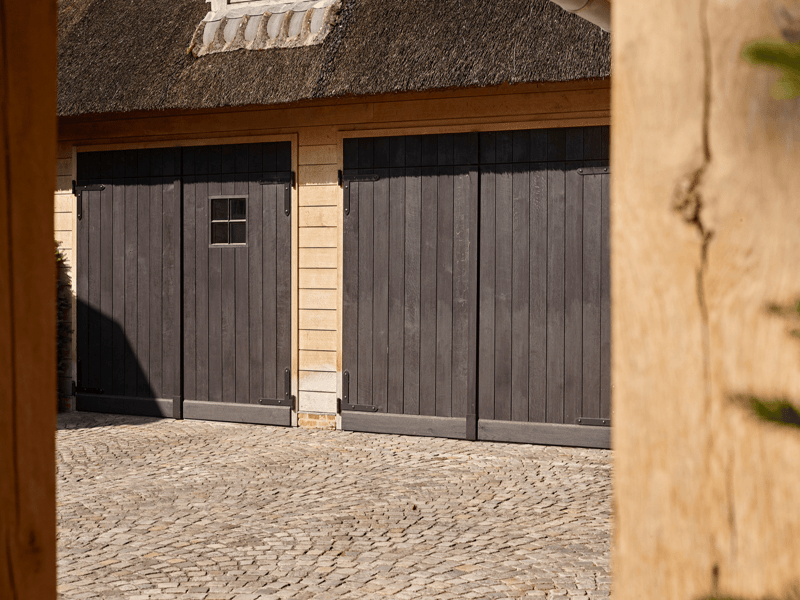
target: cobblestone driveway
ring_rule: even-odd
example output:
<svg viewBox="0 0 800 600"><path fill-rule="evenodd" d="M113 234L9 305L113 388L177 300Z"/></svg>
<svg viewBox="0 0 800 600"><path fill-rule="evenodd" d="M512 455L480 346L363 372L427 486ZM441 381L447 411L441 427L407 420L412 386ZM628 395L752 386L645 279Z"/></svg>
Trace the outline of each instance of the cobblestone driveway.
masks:
<svg viewBox="0 0 800 600"><path fill-rule="evenodd" d="M605 597L609 595L610 489L610 452L214 423L75 413L60 416L57 436L59 589L62 599L103 598L305 599L434 598Z"/></svg>

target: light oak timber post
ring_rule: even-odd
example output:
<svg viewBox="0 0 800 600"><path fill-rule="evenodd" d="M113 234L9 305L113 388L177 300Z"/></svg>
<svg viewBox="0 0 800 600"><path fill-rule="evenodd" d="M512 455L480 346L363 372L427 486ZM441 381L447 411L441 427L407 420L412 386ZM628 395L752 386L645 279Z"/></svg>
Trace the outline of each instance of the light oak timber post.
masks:
<svg viewBox="0 0 800 600"><path fill-rule="evenodd" d="M55 0L32 0L24 3L0 0L0 139L0 329L0 376L5 386L0 398L0 597L4 600L48 600L56 597L55 530L56 326L56 274L53 235L53 198L56 173L56 95L57 22Z"/></svg>
<svg viewBox="0 0 800 600"><path fill-rule="evenodd" d="M628 0L613 0L612 189L611 204L612 348L615 539L613 554L615 600L638 600L656 595L663 600L686 600L706 597L783 598L800 582L800 470L800 430L758 421L737 397L785 398L800 406L800 345L791 333L800 291L800 211L798 207L800 140L800 100L776 101L768 90L779 74L751 66L739 58L743 45L752 39L781 36L775 16L784 1L736 3L719 0L666 0L657 4Z"/></svg>

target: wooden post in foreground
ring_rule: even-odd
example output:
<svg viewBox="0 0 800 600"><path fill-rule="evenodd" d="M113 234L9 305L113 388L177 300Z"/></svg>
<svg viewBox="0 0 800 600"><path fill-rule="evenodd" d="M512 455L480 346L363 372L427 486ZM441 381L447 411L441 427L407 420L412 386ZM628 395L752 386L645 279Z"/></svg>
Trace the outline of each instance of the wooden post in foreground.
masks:
<svg viewBox="0 0 800 600"><path fill-rule="evenodd" d="M55 547L55 460L54 443L56 410L55 273L53 230L53 188L56 160L56 0L0 0L0 380L3 388L0 398L0 598L7 600L56 598Z"/></svg>
<svg viewBox="0 0 800 600"><path fill-rule="evenodd" d="M739 57L744 44L756 38L781 36L780 12L784 6L798 13L797 1L731 2L727 0L613 0L612 185L612 260L615 541L613 555L615 600L695 600L712 594L746 598L786 597L793 585L800 584L800 429L759 422L740 398L785 399L800 407L800 321L794 308L800 299L800 100L773 100L768 90L779 74L747 64Z"/></svg>

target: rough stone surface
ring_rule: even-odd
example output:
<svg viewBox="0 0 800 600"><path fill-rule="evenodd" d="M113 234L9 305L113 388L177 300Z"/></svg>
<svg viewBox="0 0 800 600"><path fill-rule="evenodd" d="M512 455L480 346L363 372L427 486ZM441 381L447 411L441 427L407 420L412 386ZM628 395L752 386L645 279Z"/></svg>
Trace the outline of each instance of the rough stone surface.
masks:
<svg viewBox="0 0 800 600"><path fill-rule="evenodd" d="M62 599L97 598L242 600L246 599L499 598L607 598L610 589L609 556L611 521L610 477L611 452L601 451L202 422L76 413L60 414L57 434L59 591Z"/></svg>

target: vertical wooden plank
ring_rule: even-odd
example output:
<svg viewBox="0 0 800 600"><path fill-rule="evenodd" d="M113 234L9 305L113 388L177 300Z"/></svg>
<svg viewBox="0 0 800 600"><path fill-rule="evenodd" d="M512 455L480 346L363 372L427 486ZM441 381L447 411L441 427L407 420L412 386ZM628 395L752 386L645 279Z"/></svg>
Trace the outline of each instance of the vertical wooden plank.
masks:
<svg viewBox="0 0 800 600"><path fill-rule="evenodd" d="M124 332L126 339L125 345L124 394L128 396L136 396L138 383L138 363L136 354L138 330L137 294L138 268L137 250L138 246L138 191L135 178L125 178L124 182L125 204L125 268L124 299L125 303ZM131 153L126 153L126 174L129 166Z"/></svg>
<svg viewBox="0 0 800 600"><path fill-rule="evenodd" d="M192 175L184 175L182 183L183 189L183 269L184 277L183 286L184 290L183 299L183 364L184 398L188 400L198 400L197 383L197 304L198 300L197 277L197 266L196 257L198 252L197 235L196 210L197 178Z"/></svg>
<svg viewBox="0 0 800 600"><path fill-rule="evenodd" d="M105 179L106 188L100 194L99 202L101 211L101 246L100 301L102 317L101 322L101 334L102 362L100 386L106 393L112 393L113 387L113 251L113 189ZM110 153L104 153L103 159L110 158Z"/></svg>
<svg viewBox="0 0 800 600"><path fill-rule="evenodd" d="M583 251L582 247L583 233L583 176L576 171L584 164L580 162L572 162L566 164L565 194L565 356L564 409L564 423L574 424L579 416L582 397L583 351L583 288ZM568 150L571 136L567 136ZM582 153L582 135L579 147Z"/></svg>
<svg viewBox="0 0 800 600"><path fill-rule="evenodd" d="M163 257L163 181L161 177L152 177L150 188L150 257L149 272L150 278L149 287L150 291L149 302L150 325L149 336L149 354L151 358L150 373L150 386L154 396L158 398L165 398L162 382L163 359L162 348L162 341L164 333L162 317L163 279L162 263Z"/></svg>
<svg viewBox="0 0 800 600"><path fill-rule="evenodd" d="M601 175L602 205L601 222L602 230L602 255L601 328L601 374L600 397L600 418L611 418L611 383L611 312L610 249L610 226L609 175Z"/></svg>
<svg viewBox="0 0 800 600"><path fill-rule="evenodd" d="M235 330L236 347L235 352L236 358L235 367L236 371L235 402L240 403L251 403L250 386L250 357L249 270L249 248L234 248L235 260ZM246 145L240 145L236 151L236 165L237 173L234 184L234 194L248 197L249 187L246 173L241 173L247 169L249 163ZM247 244L251 242L250 235L252 227L252 222L251 218L253 202L248 198L246 202L247 234Z"/></svg>
<svg viewBox="0 0 800 600"><path fill-rule="evenodd" d="M403 369L403 414L420 415L420 297L421 287L420 283L421 197L421 172L419 167L406 168L405 189L404 267L404 330L403 334L404 346Z"/></svg>
<svg viewBox="0 0 800 600"><path fill-rule="evenodd" d="M500 420L511 420L512 340L513 342L512 325L513 229L513 180L512 172L513 168L511 164L502 164L497 167L495 196L496 216L495 268L496 272L495 291L495 403L494 418Z"/></svg>
<svg viewBox="0 0 800 600"><path fill-rule="evenodd" d="M89 221L83 218L77 221L77 254L76 277L77 303L76 326L76 345L78 366L77 383L82 386L87 385L86 370L88 363L88 344L89 276ZM85 202L88 193L83 192L81 201ZM78 166L82 163L83 156L79 155Z"/></svg>
<svg viewBox="0 0 800 600"><path fill-rule="evenodd" d="M180 351L181 326L180 321L180 262L181 240L180 201L180 178L173 173L162 179L161 189L163 214L162 227L162 279L163 291L162 314L163 333L162 350L162 393L164 398L173 398L180 395L180 362L182 358ZM165 172L171 172L175 169L168 169L165 161Z"/></svg>
<svg viewBox="0 0 800 600"><path fill-rule="evenodd" d="M453 211L454 207L453 188L453 167L440 167L438 181L438 218L437 273L436 280L437 298L436 302L437 310L436 389L436 416L452 416L452 378L453 310ZM440 146L442 142L447 136L440 136ZM444 158L440 151L440 159Z"/></svg>
<svg viewBox="0 0 800 600"><path fill-rule="evenodd" d="M472 404L469 392L475 390L475 386L470 384L470 379L476 376L475 370L469 371L470 356L476 352L475 339L470 337L470 302L472 286L478 284L470 279L470 253L477 250L470 246L471 224L471 212L476 204L478 189L476 167L468 165L458 165L453 169L453 241L452 356L451 417L466 417ZM456 145L456 154L465 155L469 152L460 151ZM462 140L456 139L457 145Z"/></svg>
<svg viewBox="0 0 800 600"><path fill-rule="evenodd" d="M266 398L277 399L279 382L277 348L278 344L277 329L277 261L276 253L278 218L278 202L279 186L275 185L262 186L262 228L263 232L262 255L262 283L263 297L262 314L264 369L263 392Z"/></svg>
<svg viewBox="0 0 800 600"><path fill-rule="evenodd" d="M373 258L373 382L373 403L384 411L388 410L387 395L388 391L389 301L389 267L390 221L389 202L390 182L387 169L375 170L381 179L373 184L373 241L374 245ZM377 149L386 145L376 144Z"/></svg>
<svg viewBox="0 0 800 600"><path fill-rule="evenodd" d="M112 296L113 314L112 341L112 386L110 393L117 395L124 395L125 371L125 347L126 343L125 328L125 188L121 179L114 179L111 186L112 218L113 239L112 246L113 259L112 264ZM120 156L115 152L115 169L119 167Z"/></svg>
<svg viewBox="0 0 800 600"><path fill-rule="evenodd" d="M374 183L357 183L357 189L359 208L358 214L359 252L359 271L358 275L359 287L358 334L358 404L373 404L373 339L374 249L373 228L374 224L373 207ZM362 147L359 143L359 161L361 161Z"/></svg>
<svg viewBox="0 0 800 600"><path fill-rule="evenodd" d="M207 281L205 287L208 300L208 328L207 332L208 348L208 401L224 402L223 387L222 311L222 249L209 247L210 237L208 224L209 198L222 194L220 175L208 173L207 195L198 202L203 206L202 218L205 247L207 251ZM198 359L198 373L201 366ZM212 170L211 161L208 170ZM198 310L198 321L200 316Z"/></svg>
<svg viewBox="0 0 800 600"><path fill-rule="evenodd" d="M262 187L259 183L262 145L254 144L250 146L251 168L257 163L257 170L252 170L248 178L248 235L249 325L249 403L258 403L263 396L264 378L264 355L263 310L264 297L263 284L263 242L264 236Z"/></svg>
<svg viewBox="0 0 800 600"><path fill-rule="evenodd" d="M479 294L480 308L479 331L478 384L478 415L480 419L494 420L495 386L495 330L496 260L495 256L496 244L495 236L496 230L495 207L496 177L496 167L491 164L481 166L480 195L480 271ZM485 154L484 138L482 136L481 147L482 157L493 160L494 152Z"/></svg>
<svg viewBox="0 0 800 600"><path fill-rule="evenodd" d="M565 245L565 164L560 162L548 163L548 279L547 320L547 400L546 421L552 423L564 423L564 370L565 316L564 293Z"/></svg>
<svg viewBox="0 0 800 600"><path fill-rule="evenodd" d="M530 422L546 422L547 370L547 348L548 246L548 180L546 163L535 163L530 165L530 287L529 396L528 417ZM546 140L539 140L538 147L542 147L546 151Z"/></svg>
<svg viewBox="0 0 800 600"><path fill-rule="evenodd" d="M421 172L421 206L420 301L420 415L436 416L436 367L437 345L437 272L438 218L438 167L422 167ZM424 160L427 136L424 136L422 147Z"/></svg>
<svg viewBox="0 0 800 600"><path fill-rule="evenodd" d="M284 370L292 367L291 329L292 325L291 305L292 273L292 256L291 233L293 216L286 216L283 209L285 195L292 190L287 191L285 185L276 186L277 199L276 204L277 232L276 237L276 271L277 275L276 298L276 325L277 345L276 358L277 362L276 370L278 397L283 397L286 392L292 390L284 390L285 377ZM277 159L278 166L291 166L291 150L289 142L278 144Z"/></svg>
<svg viewBox="0 0 800 600"><path fill-rule="evenodd" d="M210 268L210 251L209 247L210 237L208 215L208 202L209 180L207 164L203 165L198 159L196 170L198 174L195 178L194 195L195 231L195 278L196 344L196 400L210 400L210 342L209 338L210 316L210 290L209 286ZM202 157L199 152L197 158Z"/></svg>
<svg viewBox="0 0 800 600"><path fill-rule="evenodd" d="M94 388L101 388L101 371L103 364L101 360L103 354L101 330L102 324L101 301L101 274L102 240L100 191L84 192L83 218L89 222L89 255L88 259L89 273L88 296L89 303L88 320L88 365L84 368L89 377L83 385Z"/></svg>
<svg viewBox="0 0 800 600"><path fill-rule="evenodd" d="M404 322L405 279L404 275L405 259L405 213L406 181L404 168L393 168L389 174L389 216L388 257L389 261L388 302L388 375L387 390L388 412L396 414L404 414L404 335L405 331ZM404 156L404 149L395 151L397 155Z"/></svg>
<svg viewBox="0 0 800 600"><path fill-rule="evenodd" d="M139 365L139 371L137 383L137 397L152 397L152 389L150 383L150 356L149 349L150 327L150 251L150 201L151 183L149 177L141 177L137 179L138 215L137 284L136 306L138 331L137 336L136 353ZM143 172L145 163L144 155L141 151L138 158L139 172ZM149 161L146 166L149 171Z"/></svg>
<svg viewBox="0 0 800 600"><path fill-rule="evenodd" d="M359 356L358 334L359 316L359 224L360 218L359 214L361 203L358 197L358 184L346 184L343 193L349 194L350 204L350 213L343 216L343 282L342 361L342 369L348 371L349 377L349 385L347 401L351 404L356 404L358 396L359 368L358 360ZM346 165L357 161L357 145L354 140L344 140L350 142L349 149L355 149L356 156L350 158Z"/></svg>
<svg viewBox="0 0 800 600"><path fill-rule="evenodd" d="M236 270L235 249L231 247L223 247L219 251L221 255L221 324L222 346L222 402L236 402L236 396L236 294ZM233 171L233 148L228 146L222 146L223 169L221 195L230 196L234 194L234 183L233 176L229 174Z"/></svg>
<svg viewBox="0 0 800 600"><path fill-rule="evenodd" d="M579 416L594 418L600 418L601 360L601 305L603 260L602 249L602 181L599 175L584 176L583 203L583 266L582 278L583 288L582 311L583 339L583 356L581 410ZM590 162L587 167L598 163Z"/></svg>
<svg viewBox="0 0 800 600"><path fill-rule="evenodd" d="M529 373L530 277L530 181L529 163L518 163L513 166L512 185L513 238L512 243L512 322L511 415L512 420L524 422L528 421L529 390ZM525 131L522 139L526 141L531 140ZM515 147L515 155L523 151ZM525 147L525 156L529 156L529 149Z"/></svg>

